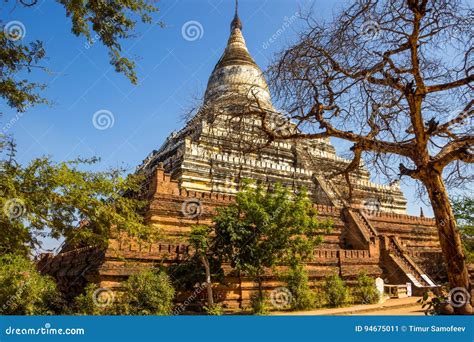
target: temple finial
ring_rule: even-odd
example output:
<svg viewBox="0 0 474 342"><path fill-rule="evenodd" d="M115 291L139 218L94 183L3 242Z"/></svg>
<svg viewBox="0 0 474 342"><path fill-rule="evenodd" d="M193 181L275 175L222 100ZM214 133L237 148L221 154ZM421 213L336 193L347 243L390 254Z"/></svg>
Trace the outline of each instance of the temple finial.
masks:
<svg viewBox="0 0 474 342"><path fill-rule="evenodd" d="M234 18L231 23L231 32L235 29L237 28L241 30L242 30L242 24L239 18L238 13L238 0L236 0L235 3L235 13Z"/></svg>

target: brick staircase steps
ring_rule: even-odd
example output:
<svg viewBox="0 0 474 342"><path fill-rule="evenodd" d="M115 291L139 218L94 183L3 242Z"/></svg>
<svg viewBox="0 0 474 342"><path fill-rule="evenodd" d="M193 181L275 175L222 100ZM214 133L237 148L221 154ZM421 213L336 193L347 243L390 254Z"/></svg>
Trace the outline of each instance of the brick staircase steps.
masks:
<svg viewBox="0 0 474 342"><path fill-rule="evenodd" d="M437 286L434 282L416 263L408 254L395 237L389 237L388 248L388 253L394 262L412 283L415 287L420 288L428 288Z"/></svg>

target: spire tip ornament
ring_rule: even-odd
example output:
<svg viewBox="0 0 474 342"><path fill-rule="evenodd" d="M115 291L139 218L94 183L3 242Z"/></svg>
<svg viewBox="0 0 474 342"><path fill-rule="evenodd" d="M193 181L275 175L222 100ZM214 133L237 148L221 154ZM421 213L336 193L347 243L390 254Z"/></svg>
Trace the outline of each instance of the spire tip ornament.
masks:
<svg viewBox="0 0 474 342"><path fill-rule="evenodd" d="M235 29L243 30L242 29L242 23L238 15L238 0L236 0L235 5L235 13L234 18L231 23L231 32Z"/></svg>

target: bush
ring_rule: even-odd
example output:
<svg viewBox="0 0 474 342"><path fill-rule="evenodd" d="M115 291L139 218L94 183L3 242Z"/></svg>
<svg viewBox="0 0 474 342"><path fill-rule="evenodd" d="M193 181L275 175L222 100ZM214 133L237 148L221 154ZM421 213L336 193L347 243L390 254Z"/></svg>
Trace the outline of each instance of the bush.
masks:
<svg viewBox="0 0 474 342"><path fill-rule="evenodd" d="M0 314L5 315L44 315L61 314L64 309L64 302L61 295L57 290L55 282L51 277L43 276L37 271L33 262L27 258L7 254L0 257Z"/></svg>
<svg viewBox="0 0 474 342"><path fill-rule="evenodd" d="M325 306L326 304L327 298L325 293L324 290L318 287L314 289L314 308L321 308Z"/></svg>
<svg viewBox="0 0 474 342"><path fill-rule="evenodd" d="M209 307L205 306L204 307L205 312L209 315L212 315L219 316L223 314L223 308L221 304L215 304Z"/></svg>
<svg viewBox="0 0 474 342"><path fill-rule="evenodd" d="M75 298L75 308L77 314L90 315L167 315L171 313L173 306L173 300L175 292L166 273L153 270L149 270L138 274L130 276L128 280L123 283L123 288L119 295L106 288L100 288L95 284L89 284L85 289L85 293Z"/></svg>
<svg viewBox="0 0 474 342"><path fill-rule="evenodd" d="M342 279L337 275L333 275L328 277L327 277L324 284L324 288L326 296L327 304L333 307L338 307L348 303L350 298L348 289Z"/></svg>
<svg viewBox="0 0 474 342"><path fill-rule="evenodd" d="M98 285L90 283L85 287L84 293L76 297L74 301L74 313L81 315L112 315L117 314L117 308L113 305L115 300L115 294L109 289L103 288L99 288Z"/></svg>
<svg viewBox="0 0 474 342"><path fill-rule="evenodd" d="M265 298L257 294L251 297L251 303L252 309L254 314L259 315L264 315L268 314L269 310L268 306L265 301Z"/></svg>
<svg viewBox="0 0 474 342"><path fill-rule="evenodd" d="M376 287L374 279L368 276L364 273L360 273L357 278L357 283L355 287L352 292L352 294L356 303L367 304L373 304L379 302L380 298L380 294Z"/></svg>
<svg viewBox="0 0 474 342"><path fill-rule="evenodd" d="M173 300L175 292L168 275L164 271L149 270L132 276L124 283L124 293L122 297L122 314L131 315L167 315L171 314L173 306Z"/></svg>
<svg viewBox="0 0 474 342"><path fill-rule="evenodd" d="M291 309L296 310L307 310L311 309L315 307L315 295L310 288L309 284L308 275L306 271L302 265L297 265L299 266L292 267L287 276L287 286L289 290L293 296L291 303Z"/></svg>

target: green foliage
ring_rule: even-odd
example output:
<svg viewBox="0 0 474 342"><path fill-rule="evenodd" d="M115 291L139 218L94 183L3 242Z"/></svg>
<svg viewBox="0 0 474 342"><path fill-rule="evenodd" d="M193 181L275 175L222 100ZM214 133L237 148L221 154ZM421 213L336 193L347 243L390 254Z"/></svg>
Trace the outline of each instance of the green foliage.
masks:
<svg viewBox="0 0 474 342"><path fill-rule="evenodd" d="M123 288L120 295L115 296L109 289L99 289L97 285L93 284L89 284L86 288L84 293L75 298L75 313L83 315L167 315L171 313L173 306L173 300L175 293L174 289L168 276L165 272L154 270L147 270L135 275L130 276L128 280L123 283ZM107 297L101 299L101 294Z"/></svg>
<svg viewBox="0 0 474 342"><path fill-rule="evenodd" d="M327 303L326 302L327 300L326 295L324 292L324 290L319 287L318 287L313 290L314 296L314 308L320 308L324 307Z"/></svg>
<svg viewBox="0 0 474 342"><path fill-rule="evenodd" d="M192 291L196 283L202 283L206 278L205 268L203 266L201 255L206 255L210 266L211 276L213 280L222 282L224 279L224 275L219 256L214 254L213 245L214 238L212 235L212 228L202 225L197 226L193 226L188 240L190 244L196 252L188 259L181 263L169 266L169 272L173 274L173 284L176 289Z"/></svg>
<svg viewBox="0 0 474 342"><path fill-rule="evenodd" d="M204 306L204 309L205 311L208 315L219 316L223 314L223 308L221 304L214 304L214 305L210 307Z"/></svg>
<svg viewBox="0 0 474 342"><path fill-rule="evenodd" d="M286 276L287 286L289 290L293 296L291 304L291 308L294 310L306 310L314 308L316 304L316 295L311 289L309 285L308 275L303 265L297 265L292 267Z"/></svg>
<svg viewBox="0 0 474 342"><path fill-rule="evenodd" d="M470 197L464 196L451 200L454 214L457 221L458 228L460 232L463 244L466 257L469 263L474 261L474 199Z"/></svg>
<svg viewBox="0 0 474 342"><path fill-rule="evenodd" d="M137 79L134 62L122 54L122 40L132 38L135 34L135 30L138 22L152 23L151 15L158 10L150 1L144 0L85 1L55 0L65 8L67 17L71 18L72 32L75 36L87 38L89 47L98 41L107 48L111 64L117 72L124 74L133 84L137 84ZM37 93L46 86L21 78L25 72L29 73L33 70L37 69L49 72L41 63L46 54L42 41L38 40L24 45L21 39L10 39L2 29L0 35L0 97L6 100L9 105L21 112L25 111L28 107L40 103L48 102ZM36 4L30 5L32 12Z"/></svg>
<svg viewBox="0 0 474 342"><path fill-rule="evenodd" d="M252 296L251 297L251 305L253 313L257 315L267 315L269 311L269 308L263 295L259 293Z"/></svg>
<svg viewBox="0 0 474 342"><path fill-rule="evenodd" d="M56 0L65 7L67 17L71 17L72 27L72 33L77 36L85 36L91 45L98 40L109 50L110 64L114 67L116 71L124 74L130 79L132 83L136 84L137 78L135 71L135 63L122 55L121 40L133 37L137 22L150 23L152 22L151 14L158 9L152 5L150 1L144 0L85 1Z"/></svg>
<svg viewBox="0 0 474 342"><path fill-rule="evenodd" d="M443 314L443 308L447 305L448 301L448 290L443 287L438 289L436 294L428 291L424 293L422 298L416 301L421 304L423 309L425 310L425 315L430 316L439 315Z"/></svg>
<svg viewBox="0 0 474 342"><path fill-rule="evenodd" d="M121 314L130 315L169 315L172 311L175 292L168 275L164 271L149 270L132 276L124 283L124 292L122 297Z"/></svg>
<svg viewBox="0 0 474 342"><path fill-rule="evenodd" d="M325 290L327 304L332 307L337 307L342 306L348 303L350 298L349 294L349 290L343 281L338 275L335 274L328 277L326 277L324 285L324 292Z"/></svg>
<svg viewBox="0 0 474 342"><path fill-rule="evenodd" d="M0 97L4 99L10 107L15 108L20 112L24 112L29 106L48 102L38 94L37 90L45 89L45 85L19 78L18 74L25 71L30 72L46 54L41 41L32 42L26 46L10 39L2 29L0 33Z"/></svg>
<svg viewBox="0 0 474 342"><path fill-rule="evenodd" d="M380 299L380 294L377 289L375 284L375 280L364 273L360 273L357 278L357 283L352 292L352 295L356 303L367 304L373 304L377 303Z"/></svg>
<svg viewBox="0 0 474 342"><path fill-rule="evenodd" d="M71 246L92 245L105 245L112 234L123 232L138 238L152 240L158 236L158 232L145 226L140 212L146 203L132 196L140 191L142 178L136 175L122 176L122 170L114 170L102 172L95 172L83 170L97 162L97 159L71 161L71 162L56 163L47 158L35 159L25 166L20 165L10 158L6 157L0 160L0 188L2 192L0 198L0 255L9 253L26 255L40 244L38 238L47 236L53 238L65 237Z"/></svg>
<svg viewBox="0 0 474 342"><path fill-rule="evenodd" d="M40 275L32 261L24 257L11 255L2 255L0 259L0 315L45 315L60 314L63 309L64 303L60 294L57 290L54 280L48 277Z"/></svg>
<svg viewBox="0 0 474 342"><path fill-rule="evenodd" d="M168 269L170 274L173 274L173 286L176 290L189 291L193 291L197 283L202 283L205 278L205 273L201 261L197 255L193 255L193 256L183 262L170 265Z"/></svg>
<svg viewBox="0 0 474 342"><path fill-rule="evenodd" d="M115 297L110 297L110 302L106 302L102 303L99 298L101 290L96 284L91 283L87 285L83 293L74 299L74 313L80 315L114 315L118 313L117 307L114 304Z"/></svg>
<svg viewBox="0 0 474 342"><path fill-rule="evenodd" d="M212 243L212 239L211 234L212 232L212 228L204 225L198 225L192 227L190 235L188 239L191 245L198 254L207 254L210 248Z"/></svg>
<svg viewBox="0 0 474 342"><path fill-rule="evenodd" d="M205 282L207 285L207 300L210 311L214 308L214 297L212 288L213 276L213 272L217 266L220 274L221 272L220 257L214 257L211 248L212 250L213 239L211 235L212 231L212 228L202 225L193 226L190 234L189 241L195 252L195 256L200 260L205 272Z"/></svg>
<svg viewBox="0 0 474 342"><path fill-rule="evenodd" d="M314 249L321 241L320 233L323 229L327 229L331 224L319 222L311 201L304 190L296 194L292 194L289 190L278 184L270 192L260 185L254 187L250 182L243 190L237 194L235 204L219 209L214 221L214 225L216 240L215 244L216 254L220 255L235 268L256 276L263 273L264 269L273 267L278 264L293 264L305 259L310 258Z"/></svg>

